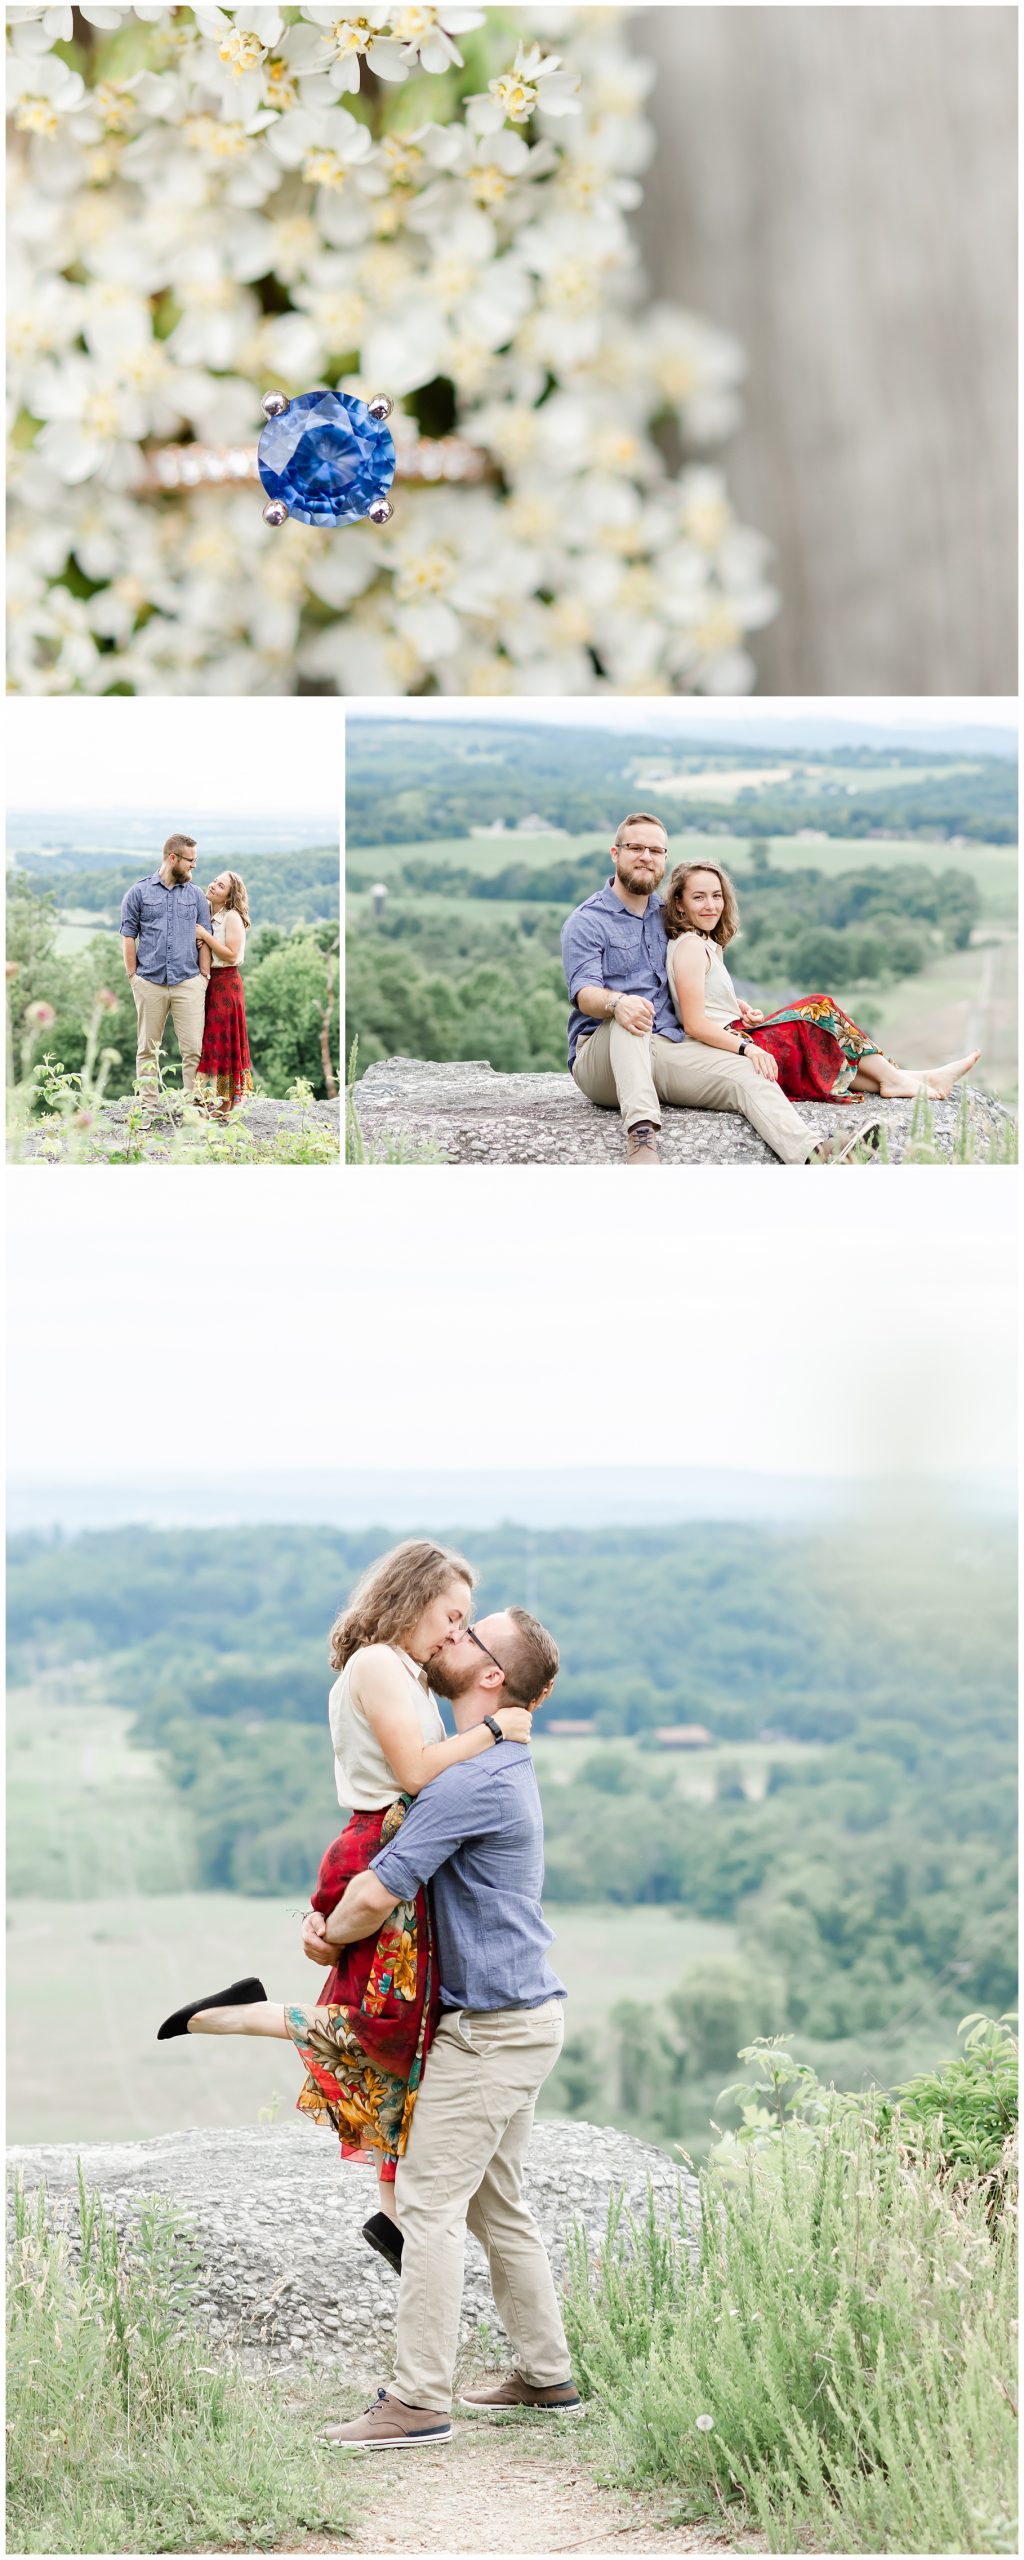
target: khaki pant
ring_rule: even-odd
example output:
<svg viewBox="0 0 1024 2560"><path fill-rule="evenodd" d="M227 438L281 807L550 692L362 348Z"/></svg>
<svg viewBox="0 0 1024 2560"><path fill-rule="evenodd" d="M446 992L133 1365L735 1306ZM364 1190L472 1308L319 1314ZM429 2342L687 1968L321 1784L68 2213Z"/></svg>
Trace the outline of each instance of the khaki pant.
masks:
<svg viewBox="0 0 1024 2560"><path fill-rule="evenodd" d="M612 1019L578 1042L572 1073L581 1091L598 1107L619 1108L627 1130L642 1120L661 1126L661 1101L680 1106L732 1112L744 1116L784 1163L804 1163L817 1140L777 1083L760 1074L749 1057L717 1049L689 1038L677 1043L659 1034L632 1034Z"/></svg>
<svg viewBox="0 0 1024 2560"><path fill-rule="evenodd" d="M138 1034L136 1069L139 1085L151 1080L155 1085L159 1072L159 1052L169 1012L172 1019L181 1057L184 1092L192 1092L202 1046L208 980L200 973L173 986L162 985L143 979L137 971L131 982L136 1005Z"/></svg>
<svg viewBox="0 0 1024 2560"><path fill-rule="evenodd" d="M466 2226L484 2245L498 2314L513 2346L517 2369L536 2386L552 2386L569 2378L570 2356L542 2236L522 2196L522 2177L538 2091L559 2057L563 2035L563 2002L556 1998L533 2008L443 2012L414 2110L407 2151L398 2163L394 2203L403 2236L395 2392L407 2404L447 2414L451 2407L463 2285Z"/></svg>

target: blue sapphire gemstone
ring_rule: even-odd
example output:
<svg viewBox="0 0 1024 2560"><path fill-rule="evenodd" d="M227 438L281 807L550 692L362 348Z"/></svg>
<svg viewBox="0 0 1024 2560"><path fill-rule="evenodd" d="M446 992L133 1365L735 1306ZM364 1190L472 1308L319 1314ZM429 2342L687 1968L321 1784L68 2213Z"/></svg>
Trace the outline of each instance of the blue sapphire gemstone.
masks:
<svg viewBox="0 0 1024 2560"><path fill-rule="evenodd" d="M366 404L353 396L315 390L295 398L265 426L258 443L258 473L269 498L283 501L292 517L315 526L332 526L365 518L372 503L389 491L395 472L395 447L386 423L372 417Z"/></svg>

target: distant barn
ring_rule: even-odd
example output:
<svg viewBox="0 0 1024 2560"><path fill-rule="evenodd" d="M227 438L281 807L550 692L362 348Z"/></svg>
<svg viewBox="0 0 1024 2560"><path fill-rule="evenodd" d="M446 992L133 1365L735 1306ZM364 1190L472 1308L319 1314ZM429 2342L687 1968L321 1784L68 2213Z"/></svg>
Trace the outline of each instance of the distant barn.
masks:
<svg viewBox="0 0 1024 2560"><path fill-rule="evenodd" d="M543 1736L556 1736L564 1738L589 1737L595 1733L596 1725L593 1719L555 1719L547 1719L534 1730Z"/></svg>
<svg viewBox="0 0 1024 2560"><path fill-rule="evenodd" d="M667 1749L694 1749L712 1745L714 1738L708 1729L698 1725L675 1725L665 1728L657 1728L655 1737L659 1745Z"/></svg>

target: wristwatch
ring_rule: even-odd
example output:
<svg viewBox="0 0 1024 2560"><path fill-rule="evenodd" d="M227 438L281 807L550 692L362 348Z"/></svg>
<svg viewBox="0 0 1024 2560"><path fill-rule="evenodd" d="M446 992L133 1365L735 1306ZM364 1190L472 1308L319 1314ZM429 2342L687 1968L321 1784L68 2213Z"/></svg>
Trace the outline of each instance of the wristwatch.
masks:
<svg viewBox="0 0 1024 2560"><path fill-rule="evenodd" d="M741 1038L738 1044L738 1048L736 1054L741 1056L746 1054L748 1046L747 1038Z"/></svg>
<svg viewBox="0 0 1024 2560"><path fill-rule="evenodd" d="M499 1725L494 1717L487 1715L482 1721L493 1735L496 1742L501 1743L505 1738Z"/></svg>

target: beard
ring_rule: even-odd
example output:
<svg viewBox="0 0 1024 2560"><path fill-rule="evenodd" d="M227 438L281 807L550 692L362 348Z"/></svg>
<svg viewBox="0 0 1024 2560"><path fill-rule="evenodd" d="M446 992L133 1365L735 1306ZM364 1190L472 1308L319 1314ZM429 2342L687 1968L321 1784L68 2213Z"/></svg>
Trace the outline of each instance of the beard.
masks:
<svg viewBox="0 0 1024 2560"><path fill-rule="evenodd" d="M450 1648L442 1647L436 1656L428 1659L425 1665L430 1690L449 1700L456 1700L468 1692L477 1683L478 1673L475 1663L464 1665L445 1660Z"/></svg>
<svg viewBox="0 0 1024 2560"><path fill-rule="evenodd" d="M625 858L621 858L617 867L617 875L622 885L631 893L638 893L645 889L652 891L657 887L664 874L665 864L662 862L660 869L656 866L648 866L641 869L633 868Z"/></svg>

